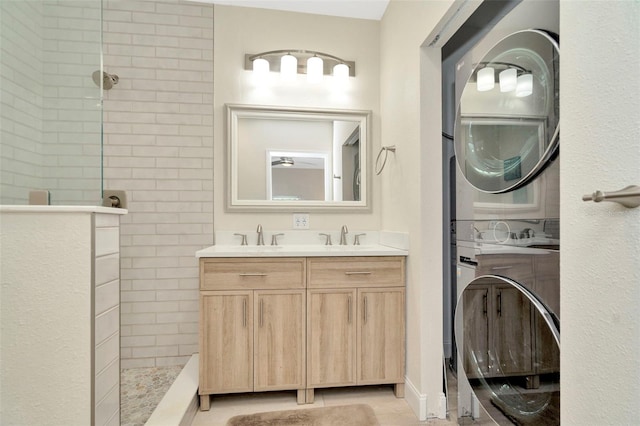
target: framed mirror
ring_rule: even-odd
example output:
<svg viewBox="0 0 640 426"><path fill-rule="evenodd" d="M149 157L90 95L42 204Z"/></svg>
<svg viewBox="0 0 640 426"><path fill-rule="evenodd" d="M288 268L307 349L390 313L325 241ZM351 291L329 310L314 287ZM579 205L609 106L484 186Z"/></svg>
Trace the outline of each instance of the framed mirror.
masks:
<svg viewBox="0 0 640 426"><path fill-rule="evenodd" d="M457 111L455 127L454 144L458 164L466 180L478 190L492 194L502 194L522 188L538 176L557 155L559 136L559 49L556 40L547 32L536 30L526 30L514 33L501 40L474 66L474 70L464 86Z"/></svg>
<svg viewBox="0 0 640 426"><path fill-rule="evenodd" d="M369 200L368 145L370 111L276 107L227 104L227 209L246 211L280 211L360 209L365 210L370 208Z"/></svg>

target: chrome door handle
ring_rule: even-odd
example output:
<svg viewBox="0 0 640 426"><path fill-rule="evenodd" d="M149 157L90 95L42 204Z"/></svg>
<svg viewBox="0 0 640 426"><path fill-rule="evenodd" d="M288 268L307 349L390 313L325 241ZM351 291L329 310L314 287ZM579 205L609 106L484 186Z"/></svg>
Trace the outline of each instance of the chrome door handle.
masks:
<svg viewBox="0 0 640 426"><path fill-rule="evenodd" d="M606 192L597 190L592 195L584 195L582 198L583 201L595 201L593 202L609 201L616 202L628 208L635 208L640 206L640 186L634 185L630 185L618 191Z"/></svg>

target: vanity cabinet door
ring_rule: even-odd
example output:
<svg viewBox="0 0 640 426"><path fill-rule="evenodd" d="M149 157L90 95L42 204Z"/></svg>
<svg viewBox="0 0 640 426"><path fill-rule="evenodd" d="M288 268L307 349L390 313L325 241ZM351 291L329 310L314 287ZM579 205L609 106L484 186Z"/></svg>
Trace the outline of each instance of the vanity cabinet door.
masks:
<svg viewBox="0 0 640 426"><path fill-rule="evenodd" d="M489 314L492 310L491 288L488 286L481 286L475 285L467 287L463 294L463 305L457 309L463 309L464 327L464 337L462 342L457 342L464 355L464 369L470 379L490 375L490 367L492 363L490 359L489 340Z"/></svg>
<svg viewBox="0 0 640 426"><path fill-rule="evenodd" d="M533 374L532 314L531 303L521 292L512 287L492 283L491 285L472 284L465 289L463 296L464 339L462 343L465 371L470 378L511 376Z"/></svg>
<svg viewBox="0 0 640 426"><path fill-rule="evenodd" d="M522 293L513 287L499 286L493 289L494 293L493 332L494 346L496 353L496 373L504 376L533 373L532 357L533 357L531 309L531 303Z"/></svg>
<svg viewBox="0 0 640 426"><path fill-rule="evenodd" d="M335 289L327 290L318 289L308 291L307 311L308 315L307 324L308 337L307 342L307 388L356 385L356 290L351 288L342 290Z"/></svg>
<svg viewBox="0 0 640 426"><path fill-rule="evenodd" d="M405 355L404 344L405 339L404 288L394 288L372 289L358 289L358 321L357 372L358 384L387 383L400 383L404 381L404 359Z"/></svg>
<svg viewBox="0 0 640 426"><path fill-rule="evenodd" d="M543 256L536 256L535 261L536 279L534 289L537 295L547 302L552 301L553 303L548 306L559 318L560 314L560 303L559 258L559 253L553 252ZM544 373L558 373L560 370L560 355L558 346L549 328L544 322L541 316L537 315L535 323L536 349L536 372L541 374Z"/></svg>
<svg viewBox="0 0 640 426"><path fill-rule="evenodd" d="M228 393L253 391L253 297L252 291L209 291L201 292L200 301L200 387L199 391L200 395L215 393Z"/></svg>
<svg viewBox="0 0 640 426"><path fill-rule="evenodd" d="M255 320L254 327L255 331L254 374L255 391L290 389L304 389L305 339L305 290L283 290L281 291L255 291L255 297L254 316Z"/></svg>

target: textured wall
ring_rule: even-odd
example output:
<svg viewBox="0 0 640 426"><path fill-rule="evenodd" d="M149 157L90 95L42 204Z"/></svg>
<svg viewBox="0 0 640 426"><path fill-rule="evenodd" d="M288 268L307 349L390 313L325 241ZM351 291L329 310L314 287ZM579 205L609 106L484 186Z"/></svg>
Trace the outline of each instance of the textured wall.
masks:
<svg viewBox="0 0 640 426"><path fill-rule="evenodd" d="M92 231L91 213L10 213L2 212L0 219L0 246L2 295L1 306L2 339L0 347L1 370L0 393L2 404L0 423L4 425L90 425L91 403L91 297Z"/></svg>
<svg viewBox="0 0 640 426"><path fill-rule="evenodd" d="M127 190L130 211L121 221L122 368L184 364L191 354L198 351L198 265L194 252L213 243L213 163L213 6L199 3L127 0L104 1L104 29L105 69L120 76L120 83L105 94L105 188Z"/></svg>
<svg viewBox="0 0 640 426"><path fill-rule="evenodd" d="M614 191L631 184L640 185L640 33L640 1L606 2L562 2L560 6L561 50L561 109L561 177L561 273L562 349L561 353L562 423L568 425L611 425L636 424L640 415L640 316L637 311L640 304L640 209L627 209L614 203L593 204L581 201L581 195L597 190Z"/></svg>

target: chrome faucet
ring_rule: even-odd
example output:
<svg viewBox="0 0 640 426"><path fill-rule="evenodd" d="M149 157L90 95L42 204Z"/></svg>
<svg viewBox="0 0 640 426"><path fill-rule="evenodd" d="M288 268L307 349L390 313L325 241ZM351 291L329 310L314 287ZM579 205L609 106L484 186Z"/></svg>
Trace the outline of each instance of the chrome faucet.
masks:
<svg viewBox="0 0 640 426"><path fill-rule="evenodd" d="M529 228L526 228L522 230L520 234L520 238L530 238L534 236L534 232L533 229Z"/></svg>
<svg viewBox="0 0 640 426"><path fill-rule="evenodd" d="M347 245L346 235L348 232L347 226L345 225L343 225L341 229L340 240L340 245Z"/></svg>
<svg viewBox="0 0 640 426"><path fill-rule="evenodd" d="M258 236L257 243L258 246L263 245L264 245L263 230L261 225L259 223L257 227L257 232Z"/></svg>

